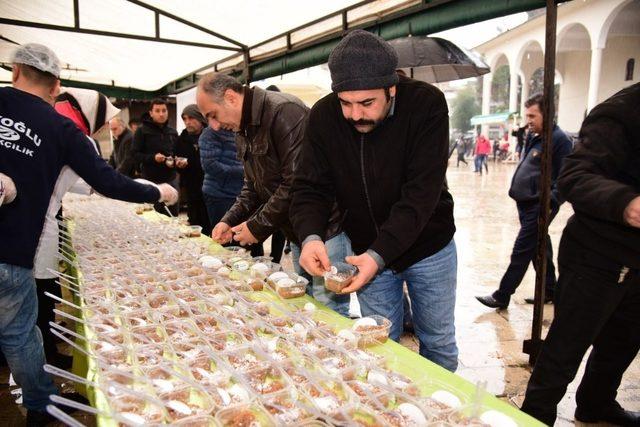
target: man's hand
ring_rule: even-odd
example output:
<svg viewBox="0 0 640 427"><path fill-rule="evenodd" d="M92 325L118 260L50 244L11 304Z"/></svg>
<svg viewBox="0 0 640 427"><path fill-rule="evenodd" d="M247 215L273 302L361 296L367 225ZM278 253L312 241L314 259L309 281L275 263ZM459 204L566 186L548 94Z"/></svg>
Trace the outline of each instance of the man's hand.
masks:
<svg viewBox="0 0 640 427"><path fill-rule="evenodd" d="M626 223L635 228L640 228L640 195L631 201L627 206L624 211L623 217Z"/></svg>
<svg viewBox="0 0 640 427"><path fill-rule="evenodd" d="M163 183L156 186L160 192L160 197L159 202L162 202L169 206L173 205L178 202L178 197L179 197L178 193L176 189L170 185L166 183Z"/></svg>
<svg viewBox="0 0 640 427"><path fill-rule="evenodd" d="M165 161L166 157L164 154L160 153L156 153L154 157L155 162L160 163L166 162Z"/></svg>
<svg viewBox="0 0 640 427"><path fill-rule="evenodd" d="M256 243L258 243L258 241L253 235L247 226L246 221L230 229L233 233L233 240L239 242L241 246L244 246Z"/></svg>
<svg viewBox="0 0 640 427"><path fill-rule="evenodd" d="M187 167L188 165L188 160L185 158L176 158L175 164L177 168L178 168L182 169Z"/></svg>
<svg viewBox="0 0 640 427"><path fill-rule="evenodd" d="M17 192L15 185L12 179L8 176L0 173L0 205L5 204L5 205L10 203L16 198Z"/></svg>
<svg viewBox="0 0 640 427"><path fill-rule="evenodd" d="M374 278L378 271L378 265L374 259L367 253L356 256L352 256L346 257L346 262L357 267L358 268L358 272L348 287L344 288L341 293L345 294L355 292L367 284Z"/></svg>
<svg viewBox="0 0 640 427"><path fill-rule="evenodd" d="M233 233L232 235L231 226L223 222L220 222L213 228L211 238L215 241L220 244L224 244L229 243L232 239Z"/></svg>
<svg viewBox="0 0 640 427"><path fill-rule="evenodd" d="M320 240L313 240L308 242L303 246L299 260L300 265L310 274L313 276L322 276L323 273L330 270L331 264L326 249L325 244Z"/></svg>

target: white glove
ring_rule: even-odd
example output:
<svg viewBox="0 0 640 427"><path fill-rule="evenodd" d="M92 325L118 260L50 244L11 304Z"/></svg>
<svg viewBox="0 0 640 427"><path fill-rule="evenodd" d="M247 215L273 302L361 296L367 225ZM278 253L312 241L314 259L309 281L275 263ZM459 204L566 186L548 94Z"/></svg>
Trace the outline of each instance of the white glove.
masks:
<svg viewBox="0 0 640 427"><path fill-rule="evenodd" d="M176 204L178 201L178 193L176 189L170 185L165 183L161 183L163 184L156 185L160 192L160 197L159 202L163 202L169 206Z"/></svg>
<svg viewBox="0 0 640 427"><path fill-rule="evenodd" d="M4 204L8 204L12 202L16 198L17 192L15 185L12 179L5 175L0 173L0 205Z"/></svg>

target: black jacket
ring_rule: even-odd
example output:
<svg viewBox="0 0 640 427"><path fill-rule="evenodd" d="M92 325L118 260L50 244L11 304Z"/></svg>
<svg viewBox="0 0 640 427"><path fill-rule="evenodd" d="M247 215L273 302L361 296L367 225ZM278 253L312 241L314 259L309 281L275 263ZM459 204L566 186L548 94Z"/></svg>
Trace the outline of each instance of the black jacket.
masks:
<svg viewBox="0 0 640 427"><path fill-rule="evenodd" d="M143 119L143 123L136 131L133 138L132 150L135 161L141 165L141 174L142 178L157 183L169 182L174 180L176 176L175 169L167 167L164 163L157 163L154 159L156 153L161 153L167 156L173 155L173 150L178 137L177 131L167 124L160 126L154 122L146 115Z"/></svg>
<svg viewBox="0 0 640 427"><path fill-rule="evenodd" d="M297 164L307 116L308 109L299 99L285 93L266 91L258 87L246 90L243 106L241 131L236 136L238 158L243 162L245 178L243 187L234 204L220 221L234 226L246 220L250 231L259 241L263 241L275 231L280 228L290 241L297 242L289 217L290 193L294 168ZM317 234L321 236L337 234L339 227L336 214L333 221Z"/></svg>
<svg viewBox="0 0 640 427"><path fill-rule="evenodd" d="M291 217L300 241L313 234L321 235L327 220L332 202L335 198L344 216L343 227L350 239L355 253L360 254L371 248L382 257L387 267L401 271L422 259L438 252L450 242L455 231L453 215L453 200L448 191L445 177L448 153L448 110L444 95L431 85L401 76L392 113L379 126L369 133L361 134L344 119L336 93L330 94L316 103L310 113L301 160L294 183Z"/></svg>
<svg viewBox="0 0 640 427"><path fill-rule="evenodd" d="M542 162L543 143L542 136L534 133L529 133L526 139L524 149L521 154L521 159L513 175L508 195L517 202L534 202L539 200L540 194L540 182ZM551 200L556 206L560 206L564 200L562 198L557 189L557 181L563 162L567 155L571 153L573 146L572 142L560 127L554 125L552 135L551 152L552 162L551 179Z"/></svg>
<svg viewBox="0 0 640 427"><path fill-rule="evenodd" d="M629 202L640 195L640 101L640 82L619 92L593 109L583 123L574 152L566 158L559 180L559 187L568 202L572 203L575 213L569 222L565 230L584 245L608 258L632 268L640 268L640 229L629 226L624 222L623 213Z"/></svg>
<svg viewBox="0 0 640 427"><path fill-rule="evenodd" d="M190 200L202 199L202 188L204 175L200 159L200 155L198 142L201 133L193 135L188 133L185 128L178 137L174 150L175 157L182 157L187 158L188 163L186 168L175 168L180 176L181 185L184 187Z"/></svg>
<svg viewBox="0 0 640 427"><path fill-rule="evenodd" d="M126 127L121 135L113 140L113 150L108 163L119 172L130 177L135 177L136 167L135 168L136 162L133 157L132 149L133 133Z"/></svg>

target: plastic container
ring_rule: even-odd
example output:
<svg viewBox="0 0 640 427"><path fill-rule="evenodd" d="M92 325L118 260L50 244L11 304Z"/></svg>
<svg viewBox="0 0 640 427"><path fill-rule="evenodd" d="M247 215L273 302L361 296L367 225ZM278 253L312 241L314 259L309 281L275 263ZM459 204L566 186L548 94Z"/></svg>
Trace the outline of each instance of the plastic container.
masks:
<svg viewBox="0 0 640 427"><path fill-rule="evenodd" d="M251 370L245 371L242 376L250 390L257 395L266 395L283 391L284 390L290 390L292 386L289 379L282 369L281 369L274 364L270 363Z"/></svg>
<svg viewBox="0 0 640 427"><path fill-rule="evenodd" d="M257 403L246 404L242 404L223 409L216 413L215 418L222 427L275 427L276 423L263 406Z"/></svg>
<svg viewBox="0 0 640 427"><path fill-rule="evenodd" d="M298 275L294 273L288 273L289 277L278 280L275 284L275 290L278 295L282 298L287 299L300 297L305 295L306 291L306 287L308 284L308 280L303 277Z"/></svg>
<svg viewBox="0 0 640 427"><path fill-rule="evenodd" d="M304 395L298 393L295 389L291 388L280 392L261 397L262 404L279 426L290 426L311 421L316 417L315 413L309 409L311 406Z"/></svg>
<svg viewBox="0 0 640 427"><path fill-rule="evenodd" d="M473 405L468 405L452 411L448 415L446 421L452 425L457 426L471 426L484 427L488 426L495 427L518 427L518 423L514 419L503 413L494 409L481 405L477 407Z"/></svg>
<svg viewBox="0 0 640 427"><path fill-rule="evenodd" d="M324 280L325 288L334 293L341 293L343 289L350 284L357 273L357 268L353 265L341 262L333 264L330 271L323 274Z"/></svg>
<svg viewBox="0 0 640 427"><path fill-rule="evenodd" d="M386 342L389 336L391 325L391 321L381 316L376 315L372 315L357 320L354 324L352 328L354 331L360 334L359 346L364 347Z"/></svg>

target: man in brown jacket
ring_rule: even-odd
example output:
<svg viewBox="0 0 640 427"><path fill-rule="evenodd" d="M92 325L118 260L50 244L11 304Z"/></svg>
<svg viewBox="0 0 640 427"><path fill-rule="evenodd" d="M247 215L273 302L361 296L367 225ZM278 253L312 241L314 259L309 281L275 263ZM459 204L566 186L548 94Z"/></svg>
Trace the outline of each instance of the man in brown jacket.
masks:
<svg viewBox="0 0 640 427"><path fill-rule="evenodd" d="M299 243L289 219L290 191L295 165L297 164L309 110L301 100L289 94L245 87L230 76L218 73L211 73L200 79L196 97L198 107L214 130L225 129L235 131L238 157L243 163L245 176L244 185L234 204L213 229L212 238L220 243L227 243L233 239L244 246L264 241L279 228L293 244L294 265L299 273L304 273L297 261L299 257ZM350 254L350 244L344 235L340 233L339 214L335 211L327 227L325 238L332 242L334 262L341 261ZM344 315L348 315L349 295L337 295L325 291L322 278L314 278L312 290L315 298Z"/></svg>

